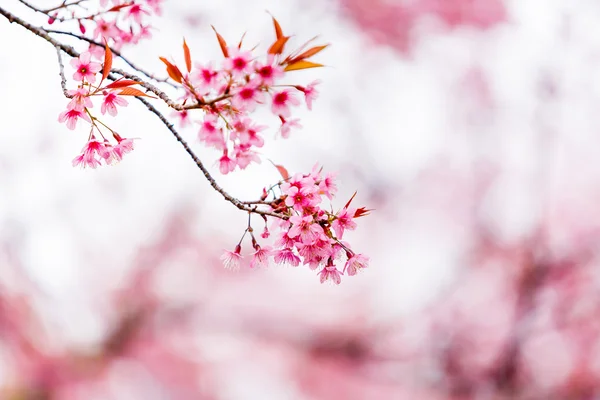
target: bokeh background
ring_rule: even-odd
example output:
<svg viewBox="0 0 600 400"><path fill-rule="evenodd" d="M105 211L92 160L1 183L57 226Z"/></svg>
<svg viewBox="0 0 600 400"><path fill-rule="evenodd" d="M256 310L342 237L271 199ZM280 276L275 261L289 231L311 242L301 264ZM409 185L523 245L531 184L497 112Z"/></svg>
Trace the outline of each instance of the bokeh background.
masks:
<svg viewBox="0 0 600 400"><path fill-rule="evenodd" d="M298 84L321 79L320 94L312 112L298 111L304 128L285 140L269 140L263 154L292 172L308 171L317 162L339 176L338 208L358 189L356 203L376 210L347 235L356 250L372 257L369 269L337 286L319 283L316 274L306 268L273 267L234 272L223 269L219 257L224 249L233 249L246 225L246 216L216 194L168 131L135 100L113 123L125 137L139 137L136 150L116 166L94 170L74 169L70 163L86 140L87 131L70 131L56 121L67 102L62 95L54 48L17 25L0 19L0 118L0 399L33 399L600 399L600 296L598 260L600 180L599 146L600 72L600 3L590 0L312 0L200 1L168 0L151 39L124 51L130 58L161 75L164 69L157 56L180 56L181 37L185 37L197 62L221 57L210 24L232 42L247 31L247 43L271 43L273 35L269 11L298 45L314 36L333 45L317 57L327 68L297 72ZM270 163L217 179L228 191L246 200L280 178ZM14 0L4 0L0 6L38 25L46 22ZM210 166L218 156L195 141L196 131L190 127L182 132Z"/></svg>

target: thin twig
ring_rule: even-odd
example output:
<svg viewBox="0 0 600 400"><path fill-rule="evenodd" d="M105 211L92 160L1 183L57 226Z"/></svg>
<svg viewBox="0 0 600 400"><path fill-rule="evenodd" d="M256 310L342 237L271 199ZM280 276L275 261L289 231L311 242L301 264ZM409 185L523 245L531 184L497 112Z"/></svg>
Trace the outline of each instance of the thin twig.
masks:
<svg viewBox="0 0 600 400"><path fill-rule="evenodd" d="M256 206L252 207L230 195L221 187L220 187L201 161L177 131L172 123L167 120L153 105L143 98L137 97L138 100L144 104L149 111L156 115L183 147L202 172L212 187L224 197L228 201L234 205L239 209L248 212L262 215L275 217L281 219L288 219L287 215L284 215L268 211L259 210Z"/></svg>
<svg viewBox="0 0 600 400"><path fill-rule="evenodd" d="M179 87L171 82L166 78L157 78L152 74L135 65L131 61L126 58L118 51L109 46L113 54L117 55L120 58L132 68L137 71L141 73L147 77L157 82L166 83L175 88ZM46 29L46 32L51 33L66 35L68 35L87 42L104 48L104 44L77 34L72 32L63 31Z"/></svg>
<svg viewBox="0 0 600 400"><path fill-rule="evenodd" d="M61 79L61 82L60 82L63 93L65 97L70 97L66 85L66 78L64 72L64 66L62 58L61 49L55 47L57 55L59 66L59 71Z"/></svg>

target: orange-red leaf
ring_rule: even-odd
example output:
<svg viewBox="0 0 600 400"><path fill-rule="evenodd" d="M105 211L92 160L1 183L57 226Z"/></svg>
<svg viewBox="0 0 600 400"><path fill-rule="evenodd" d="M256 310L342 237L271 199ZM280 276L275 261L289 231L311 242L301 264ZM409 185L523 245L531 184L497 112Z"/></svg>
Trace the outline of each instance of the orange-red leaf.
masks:
<svg viewBox="0 0 600 400"><path fill-rule="evenodd" d="M110 72L112 65L112 52L107 43L105 39L105 46L104 63L102 77L102 82L107 77Z"/></svg>
<svg viewBox="0 0 600 400"><path fill-rule="evenodd" d="M285 71L289 71L305 69L311 68L322 67L325 65L321 64L320 64L302 60L294 62L293 62L285 67Z"/></svg>
<svg viewBox="0 0 600 400"><path fill-rule="evenodd" d="M118 95L127 96L138 96L149 97L153 97L137 89L129 87L122 89L118 94Z"/></svg>
<svg viewBox="0 0 600 400"><path fill-rule="evenodd" d="M177 66L171 64L168 60L163 57L159 57L159 58L167 67L167 72L170 77L175 81L182 84L182 80L183 76Z"/></svg>
<svg viewBox="0 0 600 400"><path fill-rule="evenodd" d="M272 16L275 31L277 40L281 39L284 35L283 34L282 29L280 25L277 20L273 17Z"/></svg>
<svg viewBox="0 0 600 400"><path fill-rule="evenodd" d="M191 72L192 64L190 51L184 38L183 45L184 55L186 66L188 72Z"/></svg>
<svg viewBox="0 0 600 400"><path fill-rule="evenodd" d="M221 49L224 56L224 57L228 57L229 56L227 46L227 44L223 37L218 33L214 27L214 26L211 25L212 28L216 35Z"/></svg>
<svg viewBox="0 0 600 400"><path fill-rule="evenodd" d="M295 57L291 60L292 63L295 62L306 59L315 55L330 45L322 45L320 46L316 46L309 49Z"/></svg>
<svg viewBox="0 0 600 400"><path fill-rule="evenodd" d="M353 216L353 218L358 218L360 217L369 215L370 211L374 211L371 209L366 209L365 207L361 207L356 210Z"/></svg>
<svg viewBox="0 0 600 400"><path fill-rule="evenodd" d="M129 86L135 85L136 84L140 84L141 82L130 80L121 79L121 80L116 81L106 86L107 89L123 88Z"/></svg>
<svg viewBox="0 0 600 400"><path fill-rule="evenodd" d="M289 37L282 37L278 39L271 45L271 46L268 51L269 54L281 54L283 51L285 45L289 39Z"/></svg>

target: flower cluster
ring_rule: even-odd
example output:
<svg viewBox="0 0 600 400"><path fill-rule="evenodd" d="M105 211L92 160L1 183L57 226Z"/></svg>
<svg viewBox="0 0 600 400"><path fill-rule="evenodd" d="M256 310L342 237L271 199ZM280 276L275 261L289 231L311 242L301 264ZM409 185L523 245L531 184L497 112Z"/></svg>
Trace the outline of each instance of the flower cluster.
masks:
<svg viewBox="0 0 600 400"><path fill-rule="evenodd" d="M185 91L183 104L189 104L182 110L177 113L183 126L190 120L190 110L199 108L204 111L202 118L196 121L200 126L198 137L202 143L217 150L220 156L218 160L219 169L222 174L230 173L237 168L244 169L252 162L261 162L257 150L264 145L264 139L261 135L266 126L256 124L250 116L260 106L268 107L279 123L278 133L284 138L289 137L292 129L301 127L297 118L292 118L292 110L300 105L302 98L309 111L318 95L316 88L319 81L315 81L305 86L280 83L289 71L322 66L305 60L323 50L327 46L316 46L300 54L284 56L283 51L288 38L277 30L278 38L262 58L242 48L242 42L236 46L228 46L222 37L216 33L225 59L218 66L212 63L202 64L192 64L189 49L184 41L184 54L186 61L187 73L183 73L176 65L162 58L172 79L181 84Z"/></svg>
<svg viewBox="0 0 600 400"><path fill-rule="evenodd" d="M103 86L102 83L108 74L112 58L110 49L106 47L104 68L98 63L92 62L90 52L83 53L77 58L71 59L71 65L74 69L73 79L79 83L77 89L68 91L68 95L71 99L66 110L59 114L58 121L66 124L69 129L74 130L80 119L90 124L90 131L87 142L82 151L73 161L74 166L95 168L103 163L108 165L120 161L125 154L133 150L133 143L132 139L123 138L106 124L92 114L90 110L93 106L93 98L102 98L100 109L101 114L108 114L115 117L118 112L117 106L124 107L129 104L123 97L129 95L145 95L140 91L131 87L139 82L128 80L120 80ZM98 85L94 85L98 79L97 75L102 68L103 72ZM111 135L114 142L109 141Z"/></svg>
<svg viewBox="0 0 600 400"><path fill-rule="evenodd" d="M126 44L137 44L140 40L151 37L151 33L148 18L154 14L160 14L162 0L139 0L135 1L121 0L100 0L98 8L93 11L78 4L65 4L49 14L49 25L57 21L74 21L78 23L81 34L85 35L89 33L88 38L100 42L106 42L114 49L119 50ZM91 44L89 50L93 55L99 59L103 58L103 47Z"/></svg>
<svg viewBox="0 0 600 400"><path fill-rule="evenodd" d="M261 246L255 236L252 227L249 225L234 251L226 251L221 258L227 268L238 269L242 261L241 244L246 233L250 233L253 251L249 266L252 268L266 265L271 258L277 264L287 264L295 267L301 264L306 265L313 270L319 270L320 282L331 280L339 285L342 275L352 276L368 266L369 258L363 255L355 253L347 242L342 241L345 231L356 229L355 219L368 214L369 210L363 208L354 208L350 206L354 195L342 209L335 213L328 210L324 203L325 197L331 201L337 189L334 174L322 175L322 170L315 166L310 174L299 174L284 180L268 190L264 191L263 199L256 204L268 204L272 211L283 216L274 222L273 226L278 230L274 246ZM270 191L276 199L270 202L265 201ZM268 238L270 233L266 226L261 238ZM341 269L337 265L342 258L346 258ZM279 187L280 195L276 197L274 189Z"/></svg>

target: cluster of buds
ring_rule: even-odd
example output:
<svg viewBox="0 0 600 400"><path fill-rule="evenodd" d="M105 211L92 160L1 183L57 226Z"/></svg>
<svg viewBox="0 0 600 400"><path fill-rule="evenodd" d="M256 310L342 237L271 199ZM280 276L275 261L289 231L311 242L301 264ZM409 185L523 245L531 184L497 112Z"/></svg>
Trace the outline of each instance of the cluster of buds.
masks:
<svg viewBox="0 0 600 400"><path fill-rule="evenodd" d="M65 123L69 129L74 130L80 119L90 124L90 133L81 153L73 161L74 166L95 168L103 163L112 164L121 160L123 155L133 150L133 140L122 137L105 123L92 114L93 103L92 99L102 98L100 110L101 114L117 115L118 111L117 106L124 107L129 103L123 97L128 96L146 96L146 94L132 87L140 82L129 80L118 80L109 84L103 85L109 73L112 63L112 52L106 45L104 64L103 68L99 63L91 61L91 54L87 51L71 61L71 65L75 70L72 78L79 83L77 89L68 91L68 95L71 99L65 111L60 114L58 120ZM103 70L100 81L96 86L97 76Z"/></svg>
<svg viewBox="0 0 600 400"><path fill-rule="evenodd" d="M54 8L49 14L48 24L52 24L56 22L76 21L82 36L90 32L89 38L93 40L105 41L114 49L119 50L126 44L137 44L140 40L151 37L151 28L147 20L153 14L160 14L162 0L141 0L137 1L119 0L100 0L99 6L91 10L83 1L64 2L62 6ZM91 43L89 51L100 60L103 54L103 48Z"/></svg>
<svg viewBox="0 0 600 400"><path fill-rule="evenodd" d="M322 175L322 170L316 165L309 174L297 174L290 178L284 168L278 166L284 177L283 181L264 191L261 200L255 204L268 204L271 211L282 216L274 221L273 228L278 229L274 246L261 246L255 236L250 222L234 251L225 251L221 258L226 268L235 269L240 268L241 260L242 241L248 232L253 249L252 258L249 264L251 268L266 265L271 257L276 264L286 264L296 267L302 263L313 270L318 270L321 282L332 281L339 285L342 275L354 276L359 270L368 267L369 257L354 252L348 243L342 240L345 232L356 228L355 219L368 214L370 210L363 208L351 208L354 194L343 208L335 213L329 210L332 206L326 207L325 198L331 201L337 189L334 174ZM265 228L261 236L265 240L271 234L266 225L268 217L264 216ZM341 269L337 265L342 258L346 258ZM275 198L271 201L266 200L271 196Z"/></svg>
<svg viewBox="0 0 600 400"><path fill-rule="evenodd" d="M183 110L176 112L183 126L191 120L191 109L202 109L204 118L196 121L200 126L198 137L200 141L219 152L218 164L221 174L227 174L238 168L243 169L253 162L260 162L260 158L256 150L265 144L261 132L268 127L256 124L250 116L260 106L269 107L279 124L278 132L283 138L288 138L292 129L301 127L297 118L292 118L292 108L302 104L298 97L302 97L308 109L312 109L312 101L319 95L315 87L318 81L305 85L282 84L281 81L290 71L323 66L307 60L327 47L327 45L316 46L304 51L299 50L287 56L282 55L289 36L284 36L277 21L273 19L277 37L264 57L258 57L250 51L242 49L242 39L237 46L228 46L222 36L215 31L224 59L219 68L212 64L193 64L188 45L184 40L183 49L187 73L165 58L160 58L166 65L168 75L185 89Z"/></svg>

